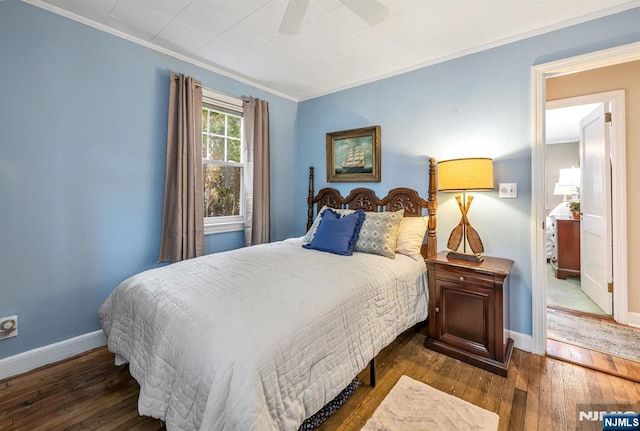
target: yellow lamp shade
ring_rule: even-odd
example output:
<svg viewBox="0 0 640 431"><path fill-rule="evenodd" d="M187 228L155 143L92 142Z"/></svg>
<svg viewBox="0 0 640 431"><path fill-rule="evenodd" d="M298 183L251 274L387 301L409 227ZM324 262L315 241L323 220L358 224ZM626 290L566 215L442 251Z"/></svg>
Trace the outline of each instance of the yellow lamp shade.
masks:
<svg viewBox="0 0 640 431"><path fill-rule="evenodd" d="M465 158L442 161L438 163L438 191L445 191L485 190L493 190L494 186L493 179L493 172L492 159L488 158Z"/></svg>

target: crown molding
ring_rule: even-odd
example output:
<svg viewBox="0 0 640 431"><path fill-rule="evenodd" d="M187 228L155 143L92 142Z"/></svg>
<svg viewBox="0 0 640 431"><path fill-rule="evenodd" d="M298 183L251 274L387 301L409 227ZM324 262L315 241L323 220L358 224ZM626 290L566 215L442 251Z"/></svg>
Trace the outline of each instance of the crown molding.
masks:
<svg viewBox="0 0 640 431"><path fill-rule="evenodd" d="M285 99L295 102L299 102L299 99L293 96L271 88L225 69L195 59L189 56L157 45L153 43L128 34L121 31L70 12L47 3L41 0L20 0L23 2L69 19L134 43L185 62L234 80Z"/></svg>
<svg viewBox="0 0 640 431"><path fill-rule="evenodd" d="M488 43L464 50L448 55L416 64L405 68L342 86L335 89L301 98L300 101L308 100L324 96L399 75L466 56L519 41L593 20L611 15L631 9L640 7L640 0L634 0L634 1L568 20L551 25L532 30L513 36Z"/></svg>

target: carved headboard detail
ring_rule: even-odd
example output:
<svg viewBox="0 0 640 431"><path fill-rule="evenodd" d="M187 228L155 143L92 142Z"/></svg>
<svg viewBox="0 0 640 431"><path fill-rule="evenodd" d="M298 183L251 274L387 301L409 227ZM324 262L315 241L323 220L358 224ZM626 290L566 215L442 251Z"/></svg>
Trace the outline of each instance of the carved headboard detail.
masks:
<svg viewBox="0 0 640 431"><path fill-rule="evenodd" d="M357 188L352 190L347 197L343 197L336 188L323 188L315 195L314 190L314 167L309 167L309 184L307 229L309 229L318 210L325 206L338 209L345 208L356 210L373 211L372 212L405 210L405 216L424 216L424 210L427 210L428 222L428 227L426 243L422 246L422 254L425 258L433 256L437 253L436 240L436 217L437 199L436 176L436 163L432 157L429 164L429 177L428 200L423 199L418 192L412 189L403 187L391 189L384 198L379 198L374 191L368 188Z"/></svg>

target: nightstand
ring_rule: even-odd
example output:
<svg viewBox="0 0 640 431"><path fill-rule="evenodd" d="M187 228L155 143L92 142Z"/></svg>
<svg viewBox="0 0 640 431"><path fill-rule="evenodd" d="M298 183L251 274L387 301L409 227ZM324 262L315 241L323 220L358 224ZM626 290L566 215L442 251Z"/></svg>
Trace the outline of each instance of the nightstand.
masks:
<svg viewBox="0 0 640 431"><path fill-rule="evenodd" d="M483 262L474 262L447 258L447 251L442 251L432 258L427 259L430 301L429 306L429 333L424 345L431 349L500 375L506 376L513 348L513 340L505 336L504 323L509 321L508 293L509 275L514 262L511 260L485 256Z"/></svg>

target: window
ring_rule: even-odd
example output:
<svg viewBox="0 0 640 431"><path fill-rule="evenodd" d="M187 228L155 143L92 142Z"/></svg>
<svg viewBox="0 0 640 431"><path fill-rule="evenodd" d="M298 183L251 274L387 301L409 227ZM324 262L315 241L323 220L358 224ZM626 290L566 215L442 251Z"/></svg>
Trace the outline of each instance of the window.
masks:
<svg viewBox="0 0 640 431"><path fill-rule="evenodd" d="M205 233L225 232L242 230L244 226L243 195L243 176L244 170L242 128L242 101L238 99L206 89L203 90L202 131L204 203Z"/></svg>

